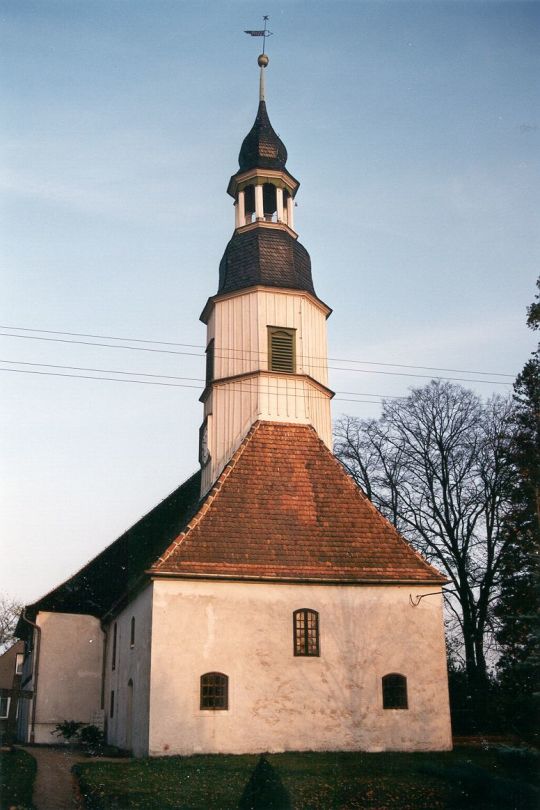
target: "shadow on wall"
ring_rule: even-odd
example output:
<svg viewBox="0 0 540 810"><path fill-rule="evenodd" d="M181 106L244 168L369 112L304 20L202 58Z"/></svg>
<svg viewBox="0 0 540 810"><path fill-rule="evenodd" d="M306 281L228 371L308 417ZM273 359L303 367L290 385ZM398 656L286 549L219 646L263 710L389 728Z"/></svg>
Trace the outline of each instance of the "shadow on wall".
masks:
<svg viewBox="0 0 540 810"><path fill-rule="evenodd" d="M238 805L238 810L291 810L292 807L288 793L283 785L279 776L274 768L262 754L247 783Z"/></svg>

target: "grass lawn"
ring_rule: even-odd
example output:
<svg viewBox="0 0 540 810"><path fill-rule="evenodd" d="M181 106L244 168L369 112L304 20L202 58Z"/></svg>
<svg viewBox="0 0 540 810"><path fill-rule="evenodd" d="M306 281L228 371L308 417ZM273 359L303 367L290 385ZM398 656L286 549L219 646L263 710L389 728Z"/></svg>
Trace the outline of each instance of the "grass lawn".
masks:
<svg viewBox="0 0 540 810"><path fill-rule="evenodd" d="M440 808L474 808L478 810L536 810L540 805L538 788L534 786L538 771L536 759L502 751L462 748L449 753L292 753L269 755L265 758L272 767L264 773L282 783L281 799L276 804L267 796L258 803L253 800L240 804L241 810L330 810L337 807L346 810L436 810ZM147 810L238 810L241 797L259 760L258 756L199 755L190 757L171 757L131 761L127 763L95 762L75 766L89 810L116 810L120 808L143 808Z"/></svg>
<svg viewBox="0 0 540 810"><path fill-rule="evenodd" d="M0 752L0 810L9 810L14 807L18 810L32 810L32 793L34 780L36 772L36 760L26 752L21 750Z"/></svg>

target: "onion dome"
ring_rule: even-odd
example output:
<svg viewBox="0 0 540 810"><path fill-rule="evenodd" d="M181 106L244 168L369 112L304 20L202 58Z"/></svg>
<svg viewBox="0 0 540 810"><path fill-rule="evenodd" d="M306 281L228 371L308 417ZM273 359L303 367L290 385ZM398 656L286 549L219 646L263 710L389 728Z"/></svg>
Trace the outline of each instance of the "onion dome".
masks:
<svg viewBox="0 0 540 810"><path fill-rule="evenodd" d="M220 264L218 294L225 293L257 285L304 290L316 295L313 285L310 258L306 249L286 231L269 229L263 227L243 232L235 232L228 244Z"/></svg>
<svg viewBox="0 0 540 810"><path fill-rule="evenodd" d="M254 125L244 140L239 155L239 164L240 172L248 171L255 168L284 170L287 158L287 151L284 144L274 131L269 119L265 101L261 99Z"/></svg>

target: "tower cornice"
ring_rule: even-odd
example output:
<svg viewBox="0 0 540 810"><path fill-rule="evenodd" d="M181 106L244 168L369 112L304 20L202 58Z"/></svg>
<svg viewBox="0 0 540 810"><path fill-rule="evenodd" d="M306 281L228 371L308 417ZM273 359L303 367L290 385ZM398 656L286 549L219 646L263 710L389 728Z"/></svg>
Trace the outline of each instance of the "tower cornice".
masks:
<svg viewBox="0 0 540 810"><path fill-rule="evenodd" d="M264 220L257 220L249 224L240 226L235 229L235 232L240 233L244 233L259 228L266 228L270 230L279 230L284 231L290 235L294 240L298 239L298 234L294 230L284 223L280 222L271 222Z"/></svg>
<svg viewBox="0 0 540 810"><path fill-rule="evenodd" d="M326 319L331 315L332 309L323 301L316 296L305 290L292 288L276 287L264 285L253 285L253 286L215 295L208 298L199 319L202 323L207 324L214 305L219 302L255 292L262 291L281 294L289 296L299 296L308 300L315 305L318 309L322 311Z"/></svg>
<svg viewBox="0 0 540 810"><path fill-rule="evenodd" d="M237 173L231 177L227 189L227 193L234 198L236 198L237 192L243 190L249 185L253 184L254 180L257 184L263 184L266 182L271 182L277 187L285 189L294 197L296 194L300 185L299 181L285 169L272 169L256 167Z"/></svg>
<svg viewBox="0 0 540 810"><path fill-rule="evenodd" d="M284 378L301 380L310 384L321 393L331 399L335 396L335 392L320 382L310 375L305 373L286 373L259 369L257 370L215 379L205 387L199 399L200 402L205 402L213 388L244 380L258 378L269 379L273 378L277 375Z"/></svg>

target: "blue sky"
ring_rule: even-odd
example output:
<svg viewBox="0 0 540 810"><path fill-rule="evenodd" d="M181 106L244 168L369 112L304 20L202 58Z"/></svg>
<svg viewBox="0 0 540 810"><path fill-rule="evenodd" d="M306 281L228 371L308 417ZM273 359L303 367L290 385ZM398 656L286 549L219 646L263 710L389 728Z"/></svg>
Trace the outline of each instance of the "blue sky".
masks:
<svg viewBox="0 0 540 810"><path fill-rule="evenodd" d="M203 345L206 336L198 318L207 297L216 291L219 260L233 227L233 205L225 190L257 106L259 41L241 33L271 15L266 95L271 121L289 149L288 169L301 181L295 220L300 239L311 254L316 292L335 310L329 323L330 357L517 374L535 343L524 324L525 307L532 300L538 264L539 4L512 2L217 2L4 0L0 11L3 88L0 108L2 325ZM196 469L200 411L198 379L180 388L73 379L2 371L2 589L26 601L37 598L91 558ZM4 336L45 334L2 328L1 347L1 368L55 370L21 363L38 363L202 378L201 350L178 356ZM357 364L357 371L333 371L334 390L398 396L427 379L370 372L408 370ZM350 403L337 394L333 412L377 417L380 404ZM484 397L509 386L470 382Z"/></svg>

